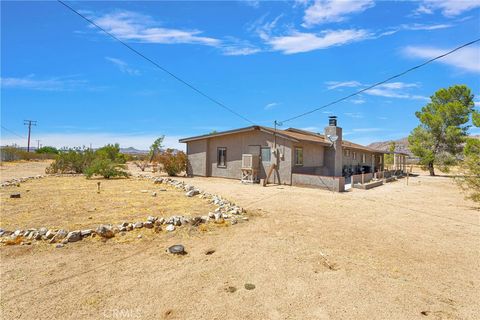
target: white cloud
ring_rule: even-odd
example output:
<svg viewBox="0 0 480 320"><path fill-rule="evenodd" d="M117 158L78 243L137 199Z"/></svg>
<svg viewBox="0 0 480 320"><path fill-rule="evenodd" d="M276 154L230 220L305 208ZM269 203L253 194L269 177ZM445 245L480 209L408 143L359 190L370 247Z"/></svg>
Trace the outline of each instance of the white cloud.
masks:
<svg viewBox="0 0 480 320"><path fill-rule="evenodd" d="M424 0L414 12L415 15L424 14L431 14L435 11L439 10L444 16L449 17L454 17L471 10L480 7L480 0Z"/></svg>
<svg viewBox="0 0 480 320"><path fill-rule="evenodd" d="M449 28L453 26L452 24L436 24L428 25L415 23L413 24L405 24L400 27L406 30L425 30L427 31L436 30Z"/></svg>
<svg viewBox="0 0 480 320"><path fill-rule="evenodd" d="M271 102L273 103L267 103L269 104L265 105L264 109L267 110L271 109L277 106L278 106L279 103L275 102Z"/></svg>
<svg viewBox="0 0 480 320"><path fill-rule="evenodd" d="M345 81L341 82L337 81L328 81L324 83L327 84L327 89L331 90L334 89L346 87L350 88L354 87L358 87L361 86L361 83L357 81Z"/></svg>
<svg viewBox="0 0 480 320"><path fill-rule="evenodd" d="M413 95L407 92L407 88L418 88L418 84L411 83L395 82L390 83L386 83L365 91L365 93L370 95L391 98L397 98L417 100L428 100L429 98L424 96L418 95Z"/></svg>
<svg viewBox="0 0 480 320"><path fill-rule="evenodd" d="M75 79L75 76L58 77L54 77L41 79L36 78L34 75L29 75L25 77L5 77L0 78L1 86L5 88L28 89L32 90L47 91L70 91L76 89L87 89L88 82L85 80Z"/></svg>
<svg viewBox="0 0 480 320"><path fill-rule="evenodd" d="M480 73L480 46L476 46L472 47L465 47L450 55L435 61L437 62L449 65L461 69L465 71L476 73ZM445 53L452 49L447 49L431 47L415 46L407 46L403 51L406 55L410 57L426 59L430 59Z"/></svg>
<svg viewBox="0 0 480 320"><path fill-rule="evenodd" d="M143 150L147 150L151 144L158 136L153 134L129 134L102 132L94 133L90 132L78 133L60 133L37 133L34 138L41 140L43 145L53 146L60 148L67 146L68 147L89 146L91 142L93 148L101 147L109 143L119 143L122 148L131 147ZM166 136L164 142L165 147L185 150L185 144L177 142L182 137L176 136ZM10 145L14 143L20 144L22 143L26 144L26 142L21 141L13 136L3 135L2 133L1 141L1 145Z"/></svg>
<svg viewBox="0 0 480 320"><path fill-rule="evenodd" d="M319 24L331 22L339 22L345 20L348 15L362 12L369 8L374 6L375 4L373 0L340 0L342 1L334 0L316 0L313 5L307 8L303 20L303 26L310 27Z"/></svg>
<svg viewBox="0 0 480 320"><path fill-rule="evenodd" d="M358 99L350 99L350 103L351 102L354 104L364 104L366 101L365 100L361 98L356 98Z"/></svg>
<svg viewBox="0 0 480 320"><path fill-rule="evenodd" d="M122 40L128 40L141 42L167 44L199 44L209 46L219 46L222 42L218 39L201 36L202 31L196 30L186 30L158 27L159 23L149 16L129 11L118 11L97 17L91 17L95 23Z"/></svg>
<svg viewBox="0 0 480 320"><path fill-rule="evenodd" d="M414 88L419 88L419 85L415 83L393 82L389 83L385 83L377 86L364 92L364 93L369 95L385 97L392 98L399 98L417 100L428 100L429 98L421 95L417 95L409 93L408 90ZM345 87L361 89L370 86L367 84L363 84L357 81L346 81L342 82L338 81L327 81L326 84L328 89L337 89ZM356 99L350 99L349 101L355 104L360 104L365 103L365 100L360 97Z"/></svg>
<svg viewBox="0 0 480 320"><path fill-rule="evenodd" d="M130 75L139 75L140 73L140 71L130 67L128 65L126 62L120 59L116 58L109 57L105 57L105 59L109 61L115 65L117 67L118 67L121 72L126 73Z"/></svg>
<svg viewBox="0 0 480 320"><path fill-rule="evenodd" d="M292 32L290 35L284 36L278 36L272 37L267 40L267 43L270 44L273 50L280 51L286 54L292 54L328 48L333 46L337 46L368 39L371 35L365 30L348 29L346 30L325 30L318 34L312 33L303 33L296 31Z"/></svg>
<svg viewBox="0 0 480 320"><path fill-rule="evenodd" d="M348 113L344 113L344 115L349 117L359 119L359 118L363 118L363 114L358 112L346 112Z"/></svg>
<svg viewBox="0 0 480 320"><path fill-rule="evenodd" d="M474 105L477 107L480 107L480 101L474 101Z"/></svg>

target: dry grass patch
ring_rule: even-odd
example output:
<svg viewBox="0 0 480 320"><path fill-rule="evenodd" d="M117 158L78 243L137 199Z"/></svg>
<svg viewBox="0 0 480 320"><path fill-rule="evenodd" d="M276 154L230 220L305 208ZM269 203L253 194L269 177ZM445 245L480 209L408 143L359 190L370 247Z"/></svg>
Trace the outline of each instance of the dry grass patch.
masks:
<svg viewBox="0 0 480 320"><path fill-rule="evenodd" d="M119 223L123 221L145 221L148 215L168 217L172 215L204 215L216 208L203 199L185 197L184 193L164 185L155 185L152 181L132 179L113 179L109 180L99 179L88 180L83 177L49 177L24 183L17 187L8 187L0 189L1 208L0 219L0 228L11 230L18 228L38 228L42 227L76 229L96 227L100 224ZM21 192L21 199L9 199L10 193ZM97 194L97 182L101 182L101 191ZM156 196L152 197L152 192L156 192Z"/></svg>

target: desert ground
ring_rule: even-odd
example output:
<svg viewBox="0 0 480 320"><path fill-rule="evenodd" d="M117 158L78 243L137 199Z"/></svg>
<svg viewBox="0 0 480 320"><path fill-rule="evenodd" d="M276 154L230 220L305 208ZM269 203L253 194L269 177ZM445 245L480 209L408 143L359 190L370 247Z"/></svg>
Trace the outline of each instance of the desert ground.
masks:
<svg viewBox="0 0 480 320"><path fill-rule="evenodd" d="M235 180L208 178L177 178L206 191L222 195L247 209L250 221L227 227L212 228L201 232L145 233L145 237L119 241L116 237L107 241L79 241L58 249L53 245L1 246L0 310L2 319L337 319L480 319L480 208L463 195L450 177L430 177L421 172L419 176L402 179L368 191L356 189L342 193L300 187L245 185ZM81 177L49 177L22 183L22 202L12 205L6 197L7 189L2 189L1 224L13 225L27 223L60 225L59 219L74 225L103 222L109 219L121 220L139 211L145 214L180 210L162 203L162 196L153 198L137 190L158 188L151 181L123 180L102 181L106 204L100 199L93 200L97 209L91 213L82 198L98 180L89 181ZM31 171L35 175L44 163L21 163L2 170L1 174L24 176ZM189 254L182 256L169 255L165 249L172 244L183 244ZM207 210L206 204L192 197L191 210ZM254 290L246 290L245 284L254 284ZM72 181L78 184L78 190L72 189Z"/></svg>

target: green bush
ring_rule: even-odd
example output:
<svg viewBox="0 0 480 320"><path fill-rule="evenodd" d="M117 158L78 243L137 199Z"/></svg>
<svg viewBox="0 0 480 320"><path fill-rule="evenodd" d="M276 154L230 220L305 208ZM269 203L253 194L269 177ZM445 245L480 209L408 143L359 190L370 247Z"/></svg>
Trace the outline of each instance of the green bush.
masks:
<svg viewBox="0 0 480 320"><path fill-rule="evenodd" d="M185 153L181 151L177 151L176 155L172 149L167 149L164 154L161 155L159 161L163 166L163 170L170 176L175 176L184 171L186 171L187 165L187 157Z"/></svg>
<svg viewBox="0 0 480 320"><path fill-rule="evenodd" d="M125 155L121 154L120 151L120 147L118 143L116 144L108 144L105 146L96 150L95 153L95 158L105 159L109 159L113 162L123 164L127 161Z"/></svg>
<svg viewBox="0 0 480 320"><path fill-rule="evenodd" d="M109 159L105 158L96 158L91 164L90 166L86 168L84 172L87 178L91 178L92 176L97 175L101 176L107 179L115 177L128 177L128 173L125 171L126 166L123 164L116 163Z"/></svg>
<svg viewBox="0 0 480 320"><path fill-rule="evenodd" d="M49 146L45 146L40 148L35 151L38 154L58 154L59 152L59 150L57 148Z"/></svg>
<svg viewBox="0 0 480 320"><path fill-rule="evenodd" d="M46 172L50 174L55 173L75 173L79 174L84 172L87 167L91 164L95 157L94 152L88 149L86 150L75 150L71 149L58 154L54 162L47 168Z"/></svg>

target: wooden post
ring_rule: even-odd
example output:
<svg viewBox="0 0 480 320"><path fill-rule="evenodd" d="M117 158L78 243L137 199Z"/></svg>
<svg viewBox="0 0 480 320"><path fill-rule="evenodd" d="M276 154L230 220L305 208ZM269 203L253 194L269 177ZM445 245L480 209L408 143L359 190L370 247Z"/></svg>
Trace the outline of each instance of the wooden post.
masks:
<svg viewBox="0 0 480 320"><path fill-rule="evenodd" d="M362 186L364 183L364 174L362 171L362 177L361 175L362 181Z"/></svg>
<svg viewBox="0 0 480 320"><path fill-rule="evenodd" d="M408 171L407 171L406 175L407 173L406 182L407 186L408 186L409 178L409 173Z"/></svg>

